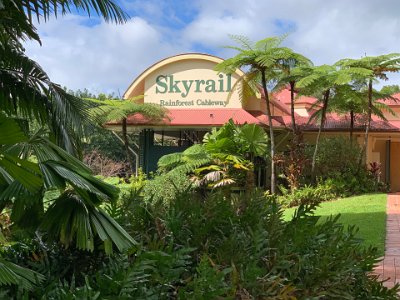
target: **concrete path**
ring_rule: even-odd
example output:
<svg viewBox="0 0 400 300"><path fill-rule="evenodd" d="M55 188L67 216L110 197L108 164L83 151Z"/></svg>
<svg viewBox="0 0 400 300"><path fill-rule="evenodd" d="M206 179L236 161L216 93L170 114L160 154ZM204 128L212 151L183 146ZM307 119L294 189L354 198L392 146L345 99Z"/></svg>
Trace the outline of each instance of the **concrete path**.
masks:
<svg viewBox="0 0 400 300"><path fill-rule="evenodd" d="M388 287L393 287L395 283L400 283L400 194L388 194L387 207L386 235L385 248L385 255L383 261L380 262L375 269L374 273L378 275L380 279L389 279L383 284Z"/></svg>

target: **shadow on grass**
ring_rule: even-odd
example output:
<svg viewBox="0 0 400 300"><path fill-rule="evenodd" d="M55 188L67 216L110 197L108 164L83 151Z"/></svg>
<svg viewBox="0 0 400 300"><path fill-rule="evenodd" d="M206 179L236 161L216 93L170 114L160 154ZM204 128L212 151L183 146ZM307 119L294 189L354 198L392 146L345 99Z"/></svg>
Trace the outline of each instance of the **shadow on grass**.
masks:
<svg viewBox="0 0 400 300"><path fill-rule="evenodd" d="M341 213L338 222L344 225L345 229L349 226L354 225L359 229L357 236L364 240L364 246L369 246L378 247L379 255L383 256L384 254L385 241L386 229L386 212L371 212L369 213ZM329 217L329 215L321 215L320 223L325 218Z"/></svg>

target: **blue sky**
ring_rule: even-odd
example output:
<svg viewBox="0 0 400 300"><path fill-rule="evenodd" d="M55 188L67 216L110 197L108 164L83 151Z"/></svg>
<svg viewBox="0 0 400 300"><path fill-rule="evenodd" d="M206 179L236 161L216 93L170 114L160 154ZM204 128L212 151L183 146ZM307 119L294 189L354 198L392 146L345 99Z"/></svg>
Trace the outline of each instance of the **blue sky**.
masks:
<svg viewBox="0 0 400 300"><path fill-rule="evenodd" d="M128 85L146 68L161 59L184 52L200 52L212 54L226 58L235 53L222 46L232 45L229 34L244 35L256 41L265 37L290 33L283 44L307 56L316 64L330 64L344 57L358 58L366 55L376 55L393 52L400 52L400 0L333 0L329 1L313 0L205 0L184 1L150 0L145 1L131 0L118 0L119 5L132 17L127 23L122 25L108 24L96 17L88 18L78 14L71 14L36 25L42 38L43 47L31 42L26 44L27 53L44 67L53 81L75 90L86 88L95 93L112 92L123 94ZM400 76L392 76L388 84L399 84Z"/></svg>

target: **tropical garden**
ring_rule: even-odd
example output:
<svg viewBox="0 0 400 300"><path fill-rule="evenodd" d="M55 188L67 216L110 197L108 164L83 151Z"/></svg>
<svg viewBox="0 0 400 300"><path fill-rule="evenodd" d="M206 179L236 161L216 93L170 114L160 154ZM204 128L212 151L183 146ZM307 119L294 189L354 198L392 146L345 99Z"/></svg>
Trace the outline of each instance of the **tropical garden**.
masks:
<svg viewBox="0 0 400 300"><path fill-rule="evenodd" d="M27 40L41 41L33 21L46 22L51 15L59 16L75 10L89 14L96 13L109 22L124 23L129 17L111 0L77 0L33 1L0 0L0 254L0 296L5 299L397 299L398 285L387 289L371 271L383 253L374 240L364 243L351 219L346 223L337 216L318 216L315 211L321 202L351 195L382 191L386 188L376 180L376 171L364 165L372 114L383 117L384 105L376 99L391 99L391 89L376 91L373 84L400 68L400 54L391 54L354 60L344 59L331 66L314 66L309 59L281 45L283 38L268 38L253 44L245 38L236 36L238 54L217 66L217 71L228 73L242 67L249 69L240 81L241 95L261 93L270 127L268 133L258 126L250 124L239 126L231 122L206 134L203 143L191 146L182 153L169 154L160 159L157 173L145 175L136 169L131 149L136 139L127 132L126 116L138 112L152 119L162 119L166 112L158 106L139 105L135 99L122 101L80 92L72 93L52 82L44 70L24 53L23 43ZM351 136L328 140L321 137L327 112L332 111L365 116L365 144L359 147ZM292 125L289 142L283 146L275 139L271 117L270 100L274 92L284 88L291 89ZM294 111L295 93L318 98L318 109L313 117L320 123L316 146L308 145L303 141L301 127L295 124ZM260 165L268 165L270 183L266 190L257 188L254 170ZM122 120L122 128L118 136L103 130L102 125L110 120ZM121 144L121 150L109 145L113 139ZM377 206L385 201L377 194Z"/></svg>

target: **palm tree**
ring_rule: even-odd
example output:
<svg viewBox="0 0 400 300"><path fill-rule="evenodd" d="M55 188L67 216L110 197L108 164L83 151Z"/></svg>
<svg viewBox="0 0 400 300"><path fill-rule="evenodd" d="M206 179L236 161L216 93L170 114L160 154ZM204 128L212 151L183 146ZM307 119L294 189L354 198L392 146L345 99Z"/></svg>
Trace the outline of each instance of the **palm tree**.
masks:
<svg viewBox="0 0 400 300"><path fill-rule="evenodd" d="M115 201L118 194L118 190L94 177L88 168L72 155L79 156L80 139L84 133L84 125L89 119L89 106L80 99L65 92L61 87L50 80L46 73L39 65L24 54L22 41L34 40L40 43L40 39L32 20L47 21L50 15L64 14L75 9L89 14L93 11L107 21L121 23L127 21L127 15L111 0L57 0L53 1L41 0L20 1L14 0L0 0L0 192L1 212L7 205L11 210L12 222L21 226L29 226L46 231L50 239L58 239L66 248L75 243L77 248L91 251L94 249L95 239L103 241L105 252L110 253L114 244L119 250L132 246L135 242L122 228L101 209L100 204L104 201ZM0 265L0 284L20 284L27 288L42 281L44 276L1 260ZM62 195L55 200L44 213L44 192L50 189L58 189ZM33 123L43 128L33 135L28 132L33 130L27 126ZM32 163L31 158L37 161Z"/></svg>
<svg viewBox="0 0 400 300"><path fill-rule="evenodd" d="M339 113L340 114L349 114L350 122L350 126L349 135L351 145L353 142L353 137L355 121L355 115L365 114L368 109L368 104L366 100L366 91L357 83L347 85L341 86L337 91L332 102L331 110ZM372 115L374 115L385 121L387 120L383 112L383 110L395 115L395 113L389 106L381 101L389 99L397 102L396 98L392 97L390 94L381 92L373 91L372 110Z"/></svg>
<svg viewBox="0 0 400 300"><path fill-rule="evenodd" d="M51 139L70 153L79 156L80 151L80 139L84 132L83 125L88 119L88 106L78 98L65 92L61 87L50 80L46 73L39 65L24 54L21 41L30 39L40 42L40 38L33 24L33 19L46 21L52 13L57 16L75 9L89 13L93 11L99 15L104 17L106 21L112 21L119 23L127 21L127 16L112 0L80 0L76 1L68 0L58 0L52 1L38 0L28 1L2 0L0 4L0 109L8 115L17 115L30 120L35 120L39 125L48 127L51 134Z"/></svg>
<svg viewBox="0 0 400 300"><path fill-rule="evenodd" d="M300 80L297 85L300 89L301 94L317 97L317 101L316 105L321 107L318 113L320 114L320 123L313 155L311 172L312 176L314 175L316 159L318 150L319 141L324 125L329 103L332 98L339 92L340 88L351 82L360 76L366 76L371 73L369 70L363 68L343 69L339 69L335 66L325 65L320 66L309 68L311 67L306 68L305 72L310 72L309 75ZM316 116L314 113L310 120Z"/></svg>
<svg viewBox="0 0 400 300"><path fill-rule="evenodd" d="M373 85L374 81L379 80L388 80L387 73L400 71L400 53L392 53L388 54L376 56L367 56L360 59L344 59L337 62L337 65L344 69L350 70L354 68L362 68L370 70L370 72L358 80L364 82L367 91L366 96L367 101L368 99L367 116L367 120L366 124L364 141L363 150L363 155L361 156L361 160L364 155L365 162L367 153L369 132L370 131L371 121L373 110L373 93L374 95Z"/></svg>
<svg viewBox="0 0 400 300"><path fill-rule="evenodd" d="M296 53L292 53L291 57L288 59L281 59L282 71L278 79L278 83L274 89L274 91L278 91L285 88L289 85L290 93L291 105L290 103L291 111L292 131L295 135L297 131L295 116L295 111L294 107L296 88L296 84L299 80L308 75L308 73L305 73L303 68L308 67L313 65L311 60L300 54Z"/></svg>
<svg viewBox="0 0 400 300"><path fill-rule="evenodd" d="M357 90L355 86L351 84L346 84L337 89L330 110L336 112L340 114L349 114L350 123L349 134L350 143L353 144L353 135L354 131L355 121L356 114L361 114L365 111L364 98L361 92Z"/></svg>
<svg viewBox="0 0 400 300"><path fill-rule="evenodd" d="M102 126L106 123L112 121L122 121L122 137L126 154L131 167L132 172L136 172L134 160L131 152L129 142L127 131L127 116L135 114L139 114L152 121L161 121L167 117L167 110L159 105L146 103L139 103L139 100L143 98L143 96L139 96L131 99L122 100L108 100L84 99L96 106L90 109L91 118L96 120L99 126Z"/></svg>
<svg viewBox="0 0 400 300"><path fill-rule="evenodd" d="M241 95L246 96L251 92L256 95L258 91L253 88L261 82L261 88L263 93L263 97L266 103L266 115L268 120L270 143L271 175L271 193L274 194L276 189L275 160L275 143L268 87L268 83L277 78L280 73L287 65L287 61L298 56L290 48L280 46L285 37L273 37L264 39L259 41L254 44L244 37L240 36L233 36L233 39L241 45L238 47L227 47L235 50L239 52L237 55L222 62L216 66L216 71L232 74L239 68L249 68L245 75L239 79L238 83L241 84L242 90Z"/></svg>

